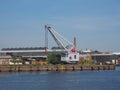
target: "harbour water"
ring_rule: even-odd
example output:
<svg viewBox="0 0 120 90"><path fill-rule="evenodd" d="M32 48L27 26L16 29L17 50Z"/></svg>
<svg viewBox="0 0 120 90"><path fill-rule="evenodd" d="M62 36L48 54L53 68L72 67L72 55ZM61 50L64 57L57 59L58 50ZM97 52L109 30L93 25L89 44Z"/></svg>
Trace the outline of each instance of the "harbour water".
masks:
<svg viewBox="0 0 120 90"><path fill-rule="evenodd" d="M92 71L82 71L64 72L12 72L6 73L8 72L0 72L0 90L120 90L120 67L116 67L116 70L110 70Z"/></svg>

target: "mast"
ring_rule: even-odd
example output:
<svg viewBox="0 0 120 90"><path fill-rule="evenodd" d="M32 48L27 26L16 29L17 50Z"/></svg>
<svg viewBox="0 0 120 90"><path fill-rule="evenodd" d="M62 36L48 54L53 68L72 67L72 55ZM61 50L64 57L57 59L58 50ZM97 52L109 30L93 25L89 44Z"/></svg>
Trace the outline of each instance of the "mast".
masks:
<svg viewBox="0 0 120 90"><path fill-rule="evenodd" d="M48 52L48 32L45 24L45 49L46 55Z"/></svg>

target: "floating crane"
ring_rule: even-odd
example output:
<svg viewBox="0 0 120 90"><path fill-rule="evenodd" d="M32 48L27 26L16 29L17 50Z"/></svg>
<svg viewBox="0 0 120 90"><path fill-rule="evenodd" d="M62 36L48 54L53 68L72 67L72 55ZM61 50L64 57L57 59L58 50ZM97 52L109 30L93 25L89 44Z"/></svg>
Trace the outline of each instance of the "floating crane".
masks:
<svg viewBox="0 0 120 90"><path fill-rule="evenodd" d="M77 52L76 45L76 38L74 38L74 44L73 44L67 40L53 29L52 27L47 24L46 26L45 24L45 29L46 31L45 36L46 34L45 43L46 51L47 53L48 45L48 35L47 37L48 32L47 32L48 30L57 44L59 48L60 47L62 49L64 49L65 53L61 55L61 61L68 63L75 63L79 61L79 53Z"/></svg>

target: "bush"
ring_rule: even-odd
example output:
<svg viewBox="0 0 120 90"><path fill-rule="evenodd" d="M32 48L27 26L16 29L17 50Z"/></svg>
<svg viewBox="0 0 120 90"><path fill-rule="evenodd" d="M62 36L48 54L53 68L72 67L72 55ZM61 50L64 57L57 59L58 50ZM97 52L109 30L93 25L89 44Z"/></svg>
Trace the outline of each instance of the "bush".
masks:
<svg viewBox="0 0 120 90"><path fill-rule="evenodd" d="M84 65L94 65L94 62L91 58L91 60L81 60L80 59L79 64Z"/></svg>
<svg viewBox="0 0 120 90"><path fill-rule="evenodd" d="M47 57L47 60L49 64L55 64L53 65L57 64L60 64L61 62L61 60L60 55L54 52L50 53L49 53Z"/></svg>

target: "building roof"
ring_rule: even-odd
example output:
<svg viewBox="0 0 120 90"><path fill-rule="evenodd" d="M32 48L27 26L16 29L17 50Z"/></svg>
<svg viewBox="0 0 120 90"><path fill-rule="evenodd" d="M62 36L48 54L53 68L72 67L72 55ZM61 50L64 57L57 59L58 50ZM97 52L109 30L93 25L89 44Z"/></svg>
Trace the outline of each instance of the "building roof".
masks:
<svg viewBox="0 0 120 90"><path fill-rule="evenodd" d="M0 58L13 58L10 56L0 56Z"/></svg>
<svg viewBox="0 0 120 90"><path fill-rule="evenodd" d="M4 51L17 50L45 50L45 47L20 47L18 48L3 48L0 50Z"/></svg>
<svg viewBox="0 0 120 90"><path fill-rule="evenodd" d="M0 53L13 53L26 52L45 52L45 50L6 50L4 51L0 51ZM55 52L53 51L58 52L64 52L64 50L48 50L48 52Z"/></svg>

